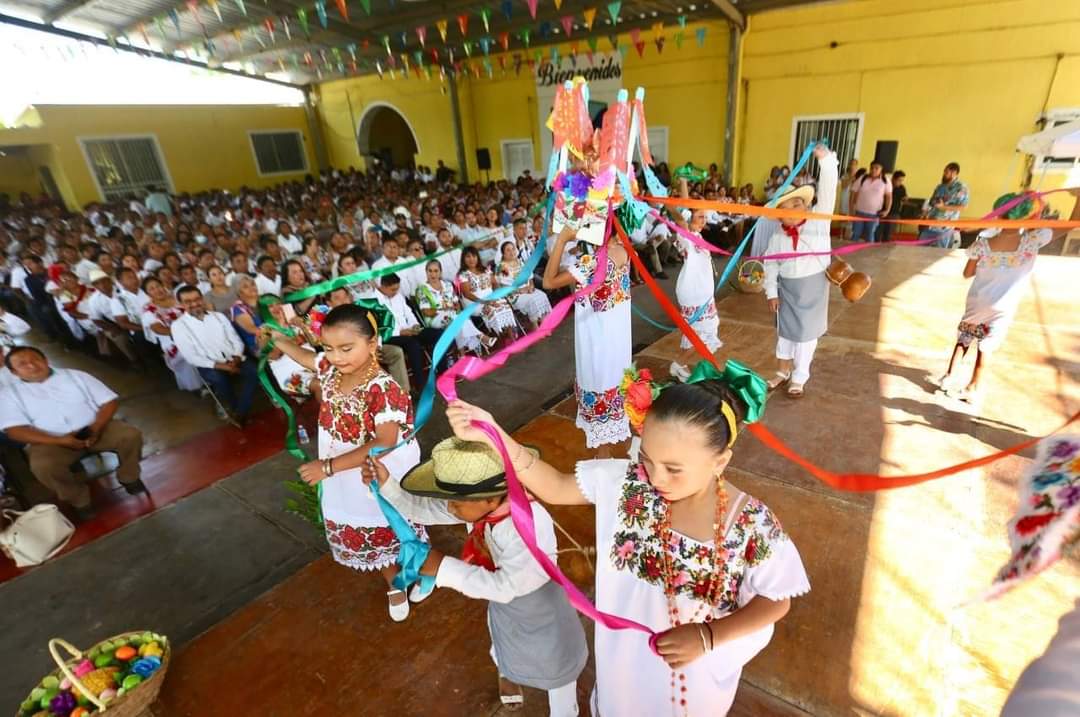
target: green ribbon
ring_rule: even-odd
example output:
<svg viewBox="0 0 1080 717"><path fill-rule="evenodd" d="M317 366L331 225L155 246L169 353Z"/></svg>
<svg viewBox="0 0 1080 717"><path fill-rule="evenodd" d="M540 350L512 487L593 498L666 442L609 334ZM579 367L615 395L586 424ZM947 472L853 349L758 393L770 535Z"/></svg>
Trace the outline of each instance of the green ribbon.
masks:
<svg viewBox="0 0 1080 717"><path fill-rule="evenodd" d="M675 178L684 178L688 181L704 181L709 176L705 169L697 167L689 162L677 168L674 172Z"/></svg>
<svg viewBox="0 0 1080 717"><path fill-rule="evenodd" d="M708 380L720 381L731 389L746 406L745 422L749 423L756 422L762 415L768 395L768 386L766 381L744 364L734 359L728 359L722 372L710 360L702 360L695 365L686 383L690 384Z"/></svg>

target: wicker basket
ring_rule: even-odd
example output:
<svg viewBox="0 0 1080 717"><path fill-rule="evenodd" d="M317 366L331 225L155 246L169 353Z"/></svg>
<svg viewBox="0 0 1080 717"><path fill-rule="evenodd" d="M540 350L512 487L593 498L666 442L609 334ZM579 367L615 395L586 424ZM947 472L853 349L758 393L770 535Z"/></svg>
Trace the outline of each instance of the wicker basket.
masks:
<svg viewBox="0 0 1080 717"><path fill-rule="evenodd" d="M764 264L760 261L753 259L749 259L740 263L738 270L732 275L731 280L735 287L744 293L752 294L756 293L760 293L764 291Z"/></svg>
<svg viewBox="0 0 1080 717"><path fill-rule="evenodd" d="M49 651L58 668L49 674L59 680L66 678L74 685L72 691L81 693L98 709L91 714L107 713L116 717L139 717L144 714L149 716L148 708L156 700L171 658L171 649L168 640L159 634L162 649L161 666L151 676L130 691L103 704L96 695L90 693L82 682L72 671L72 667L84 658L84 653L62 639L56 638L50 640L48 645ZM132 631L111 637L98 643L95 648L105 643L131 639L145 634L149 631ZM60 647L71 656L67 661L59 653ZM23 713L17 709L16 717Z"/></svg>

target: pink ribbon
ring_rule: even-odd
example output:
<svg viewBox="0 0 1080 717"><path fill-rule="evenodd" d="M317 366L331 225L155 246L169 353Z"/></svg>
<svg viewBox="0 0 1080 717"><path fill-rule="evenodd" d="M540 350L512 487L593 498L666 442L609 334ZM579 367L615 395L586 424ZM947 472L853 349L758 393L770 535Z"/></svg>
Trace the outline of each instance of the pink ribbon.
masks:
<svg viewBox="0 0 1080 717"><path fill-rule="evenodd" d="M526 547L551 579L564 590L571 605L582 614L609 629L616 630L629 629L641 631L650 636L649 646L656 652L655 641L659 635L649 628L634 621L600 611L569 579L537 544L535 525L528 497L517 475L499 432L488 423L474 422L475 426L490 437L504 462L512 521ZM597 267L588 285L559 301L548 316L543 319L536 330L521 337L486 359L470 356L459 361L438 377L436 385L441 396L449 403L457 399L456 382L459 378L472 381L490 373L505 364L510 357L522 352L550 335L565 318L576 300L591 295L604 283L607 274L608 242L612 228L613 212L609 211L605 242L597 253Z"/></svg>

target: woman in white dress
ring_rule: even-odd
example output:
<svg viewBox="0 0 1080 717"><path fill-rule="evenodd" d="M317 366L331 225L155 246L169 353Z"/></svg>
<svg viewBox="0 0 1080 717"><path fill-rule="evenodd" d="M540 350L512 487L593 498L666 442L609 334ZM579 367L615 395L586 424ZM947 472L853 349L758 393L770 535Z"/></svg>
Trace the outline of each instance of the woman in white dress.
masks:
<svg viewBox="0 0 1080 717"><path fill-rule="evenodd" d="M576 424L585 434L587 447L598 448L598 457L610 457L613 444L621 443L630 437L630 430L619 389L624 371L632 361L629 257L613 233L608 242L607 266L602 268L605 277L598 289L590 295L578 299L575 308L575 394L578 406ZM570 287L577 289L589 285L598 268L595 255L583 253L569 265L563 265L563 256L570 241L575 238L575 231L567 226L558 236L551 250L543 281L544 288L549 290Z"/></svg>
<svg viewBox="0 0 1080 717"><path fill-rule="evenodd" d="M714 271L711 253L676 232L677 247L684 260L676 281L676 295L682 317L688 322L696 317L691 326L714 356L724 344L718 337L719 322L714 295ZM691 211L679 210L672 213L672 217L681 228L701 239L701 232L707 222L705 210L695 209ZM684 334L679 347L683 350L670 367L671 376L684 382L690 375L688 364L695 358L696 350ZM683 198L689 197L685 178L680 178L680 193Z"/></svg>
<svg viewBox="0 0 1080 717"><path fill-rule="evenodd" d="M549 505L594 504L597 554L595 592L597 609L638 622L655 632L658 657L649 646L649 636L637 630L613 630L595 625L596 684L592 696L592 713L601 717L725 716L734 699L743 666L770 642L774 624L788 612L791 599L807 592L810 586L797 550L767 506L725 481L724 475L741 419L757 420L767 391L763 380L731 360L722 375L710 364L700 364L689 383L665 387L651 407L635 399L635 394L651 397L652 386L634 382L627 394L643 424L639 463L623 460L582 461L570 475L536 458L498 428L519 479L533 496ZM446 411L452 430L463 440L493 443L472 421L495 423L489 412L457 400Z"/></svg>
<svg viewBox="0 0 1080 717"><path fill-rule="evenodd" d="M982 231L967 251L968 261L963 271L964 278L974 278L967 295L965 310L958 327L958 337L946 373L939 381L941 387L965 402L977 404L980 398L980 378L989 358L1003 343L1016 311L1027 289L1039 250L1054 239L1051 229L989 229ZM971 380L964 388L954 392L952 386L956 368L973 343L977 348L976 359ZM1004 219L1025 219L1032 210L1030 201L1025 201L1005 214ZM1080 219L1080 187L1071 191L1077 198L1070 220ZM995 208L1015 198L1015 194L1007 194L996 201Z"/></svg>
<svg viewBox="0 0 1080 717"><path fill-rule="evenodd" d="M202 390L203 384L195 368L183 359L172 339L171 324L183 314L184 310L180 303L159 279L151 276L143 281L142 288L150 300L143 309L142 322L146 338L160 346L166 365L174 374L178 386L181 390L190 391Z"/></svg>
<svg viewBox="0 0 1080 717"><path fill-rule="evenodd" d="M546 294L535 286L534 282L530 279L511 295L510 302L515 309L525 316L531 325L530 330L535 329L543 318L550 314L552 307ZM514 239L504 240L500 247L501 262L496 276L496 280L499 286L510 286L521 271L523 266L519 256L519 248Z"/></svg>
<svg viewBox="0 0 1080 717"><path fill-rule="evenodd" d="M464 299L473 302L488 296L495 289L493 273L481 263L479 251L473 245L463 248L461 271L459 275L460 290ZM492 333L496 334L505 340L510 340L517 325L511 305L504 299L493 301L486 301L479 313L484 323Z"/></svg>
<svg viewBox="0 0 1080 717"><path fill-rule="evenodd" d="M413 297L420 310L424 325L438 329L445 329L462 310L461 301L452 283L442 278L442 265L436 258L426 264L426 281L418 286ZM483 333L470 321L466 321L455 337L457 348L461 351L477 353L494 345L496 339Z"/></svg>

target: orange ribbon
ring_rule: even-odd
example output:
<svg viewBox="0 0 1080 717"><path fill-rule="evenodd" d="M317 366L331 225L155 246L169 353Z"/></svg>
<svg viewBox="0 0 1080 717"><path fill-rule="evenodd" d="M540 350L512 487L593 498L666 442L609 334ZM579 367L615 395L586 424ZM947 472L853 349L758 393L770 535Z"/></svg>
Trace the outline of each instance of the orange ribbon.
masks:
<svg viewBox="0 0 1080 717"><path fill-rule="evenodd" d="M640 196L640 200L649 203L687 208L714 209L722 213L781 218L859 222L872 221L902 225L949 227L958 229L996 228L1035 229L1040 228L1063 229L1080 228L1080 220L1045 220L965 219L947 220L923 219L887 219L876 217L863 217L835 214L815 213L797 210L696 199L668 197Z"/></svg>
<svg viewBox="0 0 1080 717"><path fill-rule="evenodd" d="M992 463L1030 448L1040 441L1043 437L1036 437L989 455L937 470L920 474L893 476L862 474L835 473L818 466L792 449L758 421L745 426L759 440L770 449L804 469L816 478L837 490L864 492L905 487L944 477ZM703 358L720 367L715 357L652 277L637 254L618 219L614 218L614 227L632 262L664 311ZM1080 419L1080 412L1076 412L1056 433Z"/></svg>

